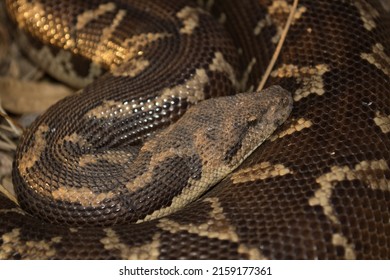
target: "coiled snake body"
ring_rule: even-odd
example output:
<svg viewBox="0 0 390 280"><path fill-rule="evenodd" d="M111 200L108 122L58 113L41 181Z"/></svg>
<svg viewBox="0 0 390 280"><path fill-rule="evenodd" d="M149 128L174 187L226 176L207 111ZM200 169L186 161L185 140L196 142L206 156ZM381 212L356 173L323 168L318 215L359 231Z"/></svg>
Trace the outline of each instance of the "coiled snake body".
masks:
<svg viewBox="0 0 390 280"><path fill-rule="evenodd" d="M113 1L5 1L12 20L24 32L19 39L28 45L30 55L53 75L62 77L75 86L82 86L106 70L104 75L75 95L58 103L34 123L22 140L14 164L14 183L20 204L26 212L5 197L0 196L0 258L84 258L139 259L214 258L233 259L290 258L353 259L390 257L390 169L390 87L390 20L383 3L374 1L300 1L281 53L266 85L280 85L292 93L294 105L290 116L266 142L256 149L257 145L289 115L291 98L277 86L264 91L258 105L253 93L199 103L174 126L159 132L154 131L176 120L191 105L205 98L234 94L237 90L254 91L272 55L291 7L289 1L198 1L203 10L190 1ZM255 150L237 169L203 195L188 186L206 191L204 181L216 183L243 160L246 149ZM208 11L214 14L232 37L208 15ZM59 65L43 61L49 57ZM256 141L246 135L258 135ZM183 201L193 201L183 207ZM207 147L204 151L193 148Z"/></svg>

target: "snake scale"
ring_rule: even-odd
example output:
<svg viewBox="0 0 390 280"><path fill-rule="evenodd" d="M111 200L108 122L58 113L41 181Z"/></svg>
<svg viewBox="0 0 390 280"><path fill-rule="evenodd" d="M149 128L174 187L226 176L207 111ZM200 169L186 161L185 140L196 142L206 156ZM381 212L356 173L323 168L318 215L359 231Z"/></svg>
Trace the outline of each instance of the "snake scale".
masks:
<svg viewBox="0 0 390 280"><path fill-rule="evenodd" d="M79 93L56 104L34 123L21 140L14 163L13 178L19 205L0 194L0 259L390 259L390 13L385 1L303 0L299 2L281 52L266 84L267 90L257 93L235 94L239 91L255 92L273 54L292 6L291 1L282 0L200 1L103 1L5 0L13 24L22 30L19 40L28 46L29 55L55 76L61 76L75 87L86 87ZM237 161L234 167L243 160L242 150L255 142L245 136L256 132L268 139L244 160L238 168L203 194L195 194L186 188L167 193L168 187L180 184L205 189L199 182L214 175L205 168ZM191 152L186 143L207 148L204 152ZM278 85L292 93L292 99L280 88L271 85ZM39 62L48 57L59 64ZM181 117L176 123L163 130L159 130ZM230 136L220 137L226 131L233 132ZM160 150L160 141L169 149ZM210 97L191 108L184 114L188 107ZM180 205L183 200L192 201L184 206ZM131 199L122 201L118 194ZM215 127L208 122L217 119ZM282 122L273 135L268 135ZM187 123L198 123L193 128Z"/></svg>

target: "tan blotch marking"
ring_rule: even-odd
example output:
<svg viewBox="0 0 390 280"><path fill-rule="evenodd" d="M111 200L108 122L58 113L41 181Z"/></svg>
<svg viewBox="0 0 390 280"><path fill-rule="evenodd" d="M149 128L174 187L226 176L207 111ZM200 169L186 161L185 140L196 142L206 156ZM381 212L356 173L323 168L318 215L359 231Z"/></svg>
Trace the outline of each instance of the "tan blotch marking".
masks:
<svg viewBox="0 0 390 280"><path fill-rule="evenodd" d="M178 85L172 88L166 89L162 92L161 97L157 98L155 102L161 105L164 100L168 100L172 98L172 97L185 98L189 103L193 104L197 103L205 98L204 89L205 85L209 82L209 78L206 73L205 69L197 69L194 76L181 85Z"/></svg>
<svg viewBox="0 0 390 280"><path fill-rule="evenodd" d="M125 76L134 77L140 73L146 68L148 67L150 62L144 58L144 48L157 40L172 36L166 32L160 33L146 33L135 35L125 40L118 43L110 39L113 33L122 21L126 14L125 10L119 10L112 25L104 29L97 50L92 54L88 52L89 48L86 48L87 52L84 54L97 64L103 64L110 68L111 71L114 76Z"/></svg>
<svg viewBox="0 0 390 280"><path fill-rule="evenodd" d="M142 102L138 104L137 101L130 103L130 109L138 111L150 111L155 109L155 107L161 107L164 103L169 102L175 98L186 99L189 104L195 104L205 99L205 95L204 90L205 85L209 83L209 78L206 73L205 69L196 69L195 74L183 84L176 85L171 88L167 88L162 91L155 99L148 100L142 104ZM129 104L125 104L127 109Z"/></svg>
<svg viewBox="0 0 390 280"><path fill-rule="evenodd" d="M78 16L77 19L76 29L79 30L83 28L90 22L105 14L105 13L114 11L116 9L116 5L114 3L110 2L108 3L100 4L96 9L92 10L88 10Z"/></svg>
<svg viewBox="0 0 390 280"><path fill-rule="evenodd" d="M53 245L61 241L61 237L54 237L49 241L22 241L20 238L20 228L15 228L10 232L6 233L1 236L2 243L0 247L0 259L6 260L12 258L13 255L18 254L23 258L34 259L47 259L55 256L56 252Z"/></svg>
<svg viewBox="0 0 390 280"><path fill-rule="evenodd" d="M162 229L171 233L176 233L182 231L186 231L190 233L196 234L200 236L211 238L216 238L222 240L228 240L234 242L238 242L239 239L237 235L233 226L229 222L223 213L223 209L220 204L218 198L208 198L204 200L211 204L212 210L210 213L210 220L209 220L203 224L195 225L191 223L187 224L180 224L170 219L164 218L159 221L158 227Z"/></svg>
<svg viewBox="0 0 390 280"><path fill-rule="evenodd" d="M109 100L107 101L103 101L103 104L96 107L87 112L86 115L89 118L107 118L122 117L130 113L132 108L131 108L127 102L119 101Z"/></svg>
<svg viewBox="0 0 390 280"><path fill-rule="evenodd" d="M124 151L108 151L102 154L90 154L84 155L80 157L79 162L80 167L84 167L89 164L94 164L100 161L106 161L113 164L119 164L119 165L127 163L133 158L133 155Z"/></svg>
<svg viewBox="0 0 390 280"><path fill-rule="evenodd" d="M113 22L109 27L104 28L100 40L98 47L94 53L89 52L90 48L86 47L83 53L98 65L103 64L110 68L111 73L115 76L123 76L134 77L143 71L148 67L150 62L144 58L144 48L149 44L160 39L171 36L169 33L146 33L135 35L125 40L118 43L112 40L111 38L116 29L121 23L126 15L126 10L119 10L117 13ZM78 44L83 45L82 39Z"/></svg>
<svg viewBox="0 0 390 280"><path fill-rule="evenodd" d="M307 97L309 95L314 93L318 95L323 95L325 92L324 86L323 75L330 70L328 66L324 64L320 64L314 67L299 67L294 65L288 64L284 64L278 69L272 72L271 75L272 77L287 78L293 77L302 85L295 92L293 97L294 101L298 101L303 98Z"/></svg>
<svg viewBox="0 0 390 280"><path fill-rule="evenodd" d="M92 60L100 64L111 65L117 56L120 47L110 40L112 35L120 24L124 18L127 12L124 10L118 10L118 11L114 19L110 25L102 30L102 34L100 38L100 42L97 44L98 46L93 56L92 55Z"/></svg>
<svg viewBox="0 0 390 280"><path fill-rule="evenodd" d="M374 65L384 73L388 76L390 76L390 58L384 51L384 47L381 43L377 43L373 46L372 51L372 53L363 53L362 52L361 57L366 60L370 63Z"/></svg>
<svg viewBox="0 0 390 280"><path fill-rule="evenodd" d="M27 150L27 151L22 157L19 163L19 170L22 175L27 173L29 168L33 167L34 165L39 159L46 146L46 141L44 135L49 129L48 125L42 124L43 125L39 126L34 135L34 140L31 148Z"/></svg>
<svg viewBox="0 0 390 280"><path fill-rule="evenodd" d="M278 139L302 130L306 128L310 128L313 124L310 120L307 120L303 118L298 119L298 120L291 124L291 126L285 130L279 133L278 135L274 135L269 138L272 141L274 141Z"/></svg>
<svg viewBox="0 0 390 280"><path fill-rule="evenodd" d="M135 35L130 38L126 39L121 45L116 45L112 42L110 42L110 46L105 51L106 59L105 61L111 68L113 75L118 76L125 76L134 77L140 73L149 66L150 62L144 58L144 48L150 44L161 39L172 36L167 33L145 33L143 34Z"/></svg>
<svg viewBox="0 0 390 280"><path fill-rule="evenodd" d="M264 28L268 26L272 26L273 24L272 18L271 18L270 14L267 14L264 18L258 21L255 27L253 32L255 36L259 35Z"/></svg>
<svg viewBox="0 0 390 280"><path fill-rule="evenodd" d="M78 203L86 207L96 207L100 205L102 201L106 199L110 199L116 195L112 192L100 193L95 193L90 189L86 187L77 188L65 187L59 187L58 189L52 192L52 197L56 200L64 201L72 203Z"/></svg>
<svg viewBox="0 0 390 280"><path fill-rule="evenodd" d="M107 236L101 239L100 241L104 246L105 249L110 251L114 250L115 251L119 251L121 259L132 260L157 260L159 256L160 238L160 234L158 233L155 234L150 242L143 245L137 246L129 246L125 244L120 241L119 237L113 229L108 228L103 230L105 231Z"/></svg>
<svg viewBox="0 0 390 280"><path fill-rule="evenodd" d="M197 69L193 76L183 84L177 85L171 88L164 89L155 99L151 99L140 103L136 100L129 102L118 101L110 100L104 101L102 105L96 107L85 114L89 118L122 118L132 114L135 111L147 111L152 110L156 107L161 107L165 102L169 102L174 98L182 98L186 99L188 103L193 104L197 103L205 98L204 89L205 85L210 81L204 69Z"/></svg>
<svg viewBox="0 0 390 280"><path fill-rule="evenodd" d="M160 33L145 33L137 35L132 36L132 37L125 40L123 45L127 47L130 47L130 51L125 49L122 51L126 52L123 54L124 58L123 60L128 60L136 55L142 56L142 48L158 40L166 38L172 36L171 34L164 32Z"/></svg>
<svg viewBox="0 0 390 280"><path fill-rule="evenodd" d="M321 187L315 192L314 196L309 199L309 205L314 206L318 205L322 207L326 216L334 223L336 224L340 223L334 212L330 201L333 189L337 182L346 181L359 180L363 182L373 189L379 189L385 191L390 191L390 184L383 174L382 179L377 178L386 171L389 171L389 167L385 160L379 160L377 161L364 161L356 165L354 169L351 169L347 166L336 166L332 167L330 172L323 175L317 178L316 181Z"/></svg>
<svg viewBox="0 0 390 280"><path fill-rule="evenodd" d="M378 126L379 126L383 133L389 133L390 131L390 115L387 115L387 116L378 111L376 112L376 116L374 119L375 124Z"/></svg>
<svg viewBox="0 0 390 280"><path fill-rule="evenodd" d="M77 228L69 228L69 231L72 233L76 233L80 230Z"/></svg>
<svg viewBox="0 0 390 280"><path fill-rule="evenodd" d="M115 76L121 76L134 77L141 73L143 71L150 65L149 61L143 58L139 57L139 58L127 61L127 62L122 65L113 68L111 73Z"/></svg>
<svg viewBox="0 0 390 280"><path fill-rule="evenodd" d="M247 247L246 245L240 244L238 248L238 253L240 254L247 255L249 260L266 260L267 258L256 248Z"/></svg>
<svg viewBox="0 0 390 280"><path fill-rule="evenodd" d="M186 6L188 7L185 7L176 14L179 19L183 21L183 26L180 30L180 33L185 34L191 35L193 33L194 29L198 27L199 23L199 13L204 13L203 9Z"/></svg>
<svg viewBox="0 0 390 280"><path fill-rule="evenodd" d="M353 260L356 259L356 255L353 246L349 244L346 238L346 237L336 233L337 234L333 234L332 239L333 246L334 245L343 247L345 250L344 258L349 260Z"/></svg>
<svg viewBox="0 0 390 280"><path fill-rule="evenodd" d="M118 10L118 11L110 26L107 27L103 29L102 34L100 39L100 43L105 43L105 44L109 43L109 40L117 28L119 26L126 15L126 10Z"/></svg>
<svg viewBox="0 0 390 280"><path fill-rule="evenodd" d="M268 13L271 17L272 22L277 28L276 34L271 40L274 44L278 43L284 27L286 21L291 11L292 6L285 0L277 0L272 2L272 4L268 8ZM291 24L293 25L301 18L303 13L307 12L307 8L302 6L298 6L296 10L293 18ZM258 23L259 28L257 29L260 34L262 28L268 24L269 19L265 18L265 23ZM260 25L264 25L263 27Z"/></svg>
<svg viewBox="0 0 390 280"><path fill-rule="evenodd" d="M268 13L271 15L278 15L276 14L282 15L280 14L288 15L291 11L292 5L289 4L288 1L284 0L274 0L276 1L272 1L272 3L268 8ZM293 20L295 21L301 18L303 13L307 11L306 7L301 6L296 9Z"/></svg>
<svg viewBox="0 0 390 280"><path fill-rule="evenodd" d="M76 133L72 133L71 135L68 135L63 138L64 139L59 141L60 145L62 141L62 144L65 141L72 142L70 143L81 145L79 146L84 146L88 145L88 143L86 139L80 135Z"/></svg>
<svg viewBox="0 0 390 280"><path fill-rule="evenodd" d="M379 17L379 12L372 6L367 2L364 2L354 1L354 4L358 10L361 16L361 18L364 24L364 27L369 31L370 31L376 27L375 18Z"/></svg>
<svg viewBox="0 0 390 280"><path fill-rule="evenodd" d="M269 162L261 162L263 163L256 164L250 167L243 169L239 170L232 175L231 179L234 184L262 180L275 177L282 176L294 173L290 169L281 164L277 164L273 165Z"/></svg>
<svg viewBox="0 0 390 280"><path fill-rule="evenodd" d="M88 75L81 77L75 69L71 58L73 55L70 51L62 50L53 55L52 51L47 47L45 46L39 49L31 47L27 48L26 51L31 59L38 65L45 69L49 73L55 77L68 84L76 88L82 88L93 81L97 77L101 75L102 71L101 67L95 63L90 63L89 68ZM29 46L30 44L26 36L22 32L17 34L19 45Z"/></svg>
<svg viewBox="0 0 390 280"><path fill-rule="evenodd" d="M235 88L239 88L239 82L238 82L233 68L225 59L222 53L217 51L211 65L210 66L210 70L212 71L216 71L225 73L228 75L229 79Z"/></svg>
<svg viewBox="0 0 390 280"><path fill-rule="evenodd" d="M87 154L89 155L84 155L80 157L79 161L79 165L80 167L84 167L89 164L94 164L98 162L98 160L96 156L97 155Z"/></svg>

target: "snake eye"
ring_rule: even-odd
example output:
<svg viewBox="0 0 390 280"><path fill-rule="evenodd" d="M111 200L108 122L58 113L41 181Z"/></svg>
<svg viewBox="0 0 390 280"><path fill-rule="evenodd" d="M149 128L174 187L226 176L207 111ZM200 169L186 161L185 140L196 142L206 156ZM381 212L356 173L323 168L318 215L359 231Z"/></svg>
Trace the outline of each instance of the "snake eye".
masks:
<svg viewBox="0 0 390 280"><path fill-rule="evenodd" d="M253 116L249 116L249 118L247 120L247 126L250 127L256 125L257 121L257 117L252 115Z"/></svg>

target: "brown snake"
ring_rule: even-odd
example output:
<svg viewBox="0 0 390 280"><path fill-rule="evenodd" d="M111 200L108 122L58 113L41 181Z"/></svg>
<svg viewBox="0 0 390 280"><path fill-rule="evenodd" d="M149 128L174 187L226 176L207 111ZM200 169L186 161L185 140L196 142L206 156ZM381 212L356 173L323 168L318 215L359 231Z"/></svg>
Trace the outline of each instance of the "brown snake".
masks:
<svg viewBox="0 0 390 280"><path fill-rule="evenodd" d="M5 0L12 20L30 35L20 38L35 48L30 54L38 60L47 56L57 57L66 80L79 86L102 72L101 67L110 71L85 88L83 94L77 94L58 103L34 123L22 140L14 163L14 182L20 206L28 208L27 213L0 193L0 259L34 258L139 259L264 259L371 259L388 259L390 255L390 49L390 17L382 2L373 1L300 1L281 53L266 85L280 85L292 93L294 103L291 115L283 125L233 172L205 194L178 211L153 219L157 208L143 199L161 200L167 209L175 204L174 199L184 196L182 189L167 195L165 189L179 181L196 182L210 175L202 168L214 160L222 163L236 158L247 144L245 136L256 120L248 106L241 110L247 125L245 130L238 129L232 108L228 110L218 126L238 133L212 147L210 160L180 148L154 154L156 144L145 144L140 150L132 147L146 136L160 134L151 131L177 119L189 105L203 98L233 94L240 86L249 91L256 87L272 55L291 7L289 1L198 1L220 21L232 38L202 10L184 1L137 1L130 5L123 1L105 2ZM202 146L221 134L212 128L207 129L208 119L199 114L196 120L206 125L205 133L194 130L193 136L180 136ZM117 207L113 185L121 186L120 194L135 193L135 199L125 208ZM139 165L134 174L126 169L129 159L143 154L148 166ZM143 208L147 212L130 219L126 210ZM171 177L156 179L163 170L173 171ZM92 183L104 190L86 190L83 184ZM226 146L222 158L211 156ZM238 138L237 145L229 146L229 141ZM89 209L106 201L105 207ZM48 72L54 66L47 62ZM156 188L157 194L147 193ZM51 42L50 48L41 44ZM147 206L138 206L139 200ZM39 217L31 215L34 209Z"/></svg>

